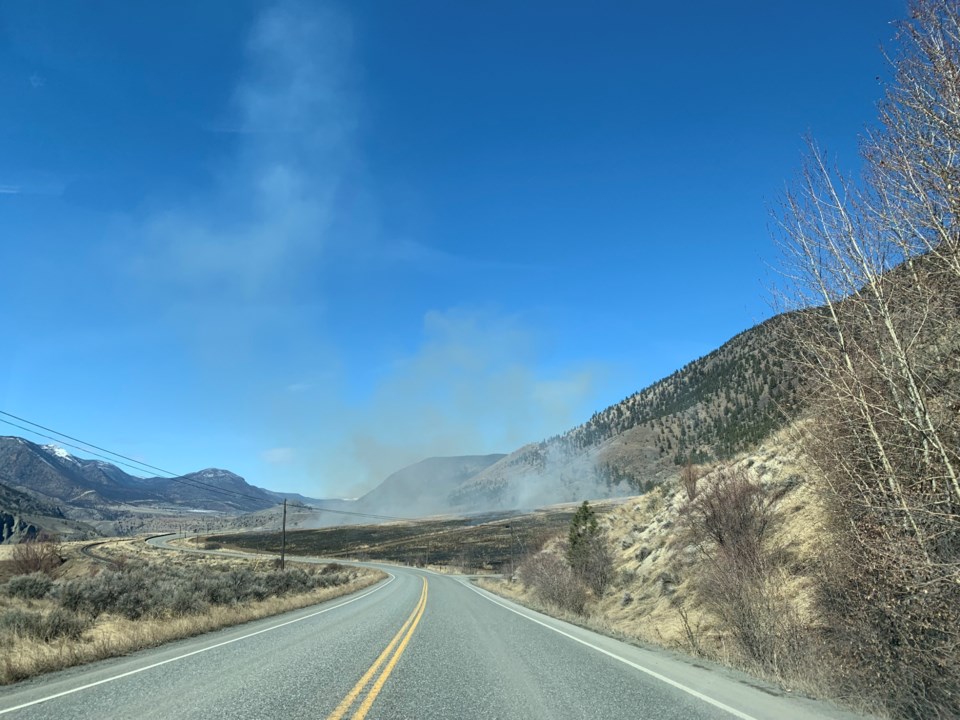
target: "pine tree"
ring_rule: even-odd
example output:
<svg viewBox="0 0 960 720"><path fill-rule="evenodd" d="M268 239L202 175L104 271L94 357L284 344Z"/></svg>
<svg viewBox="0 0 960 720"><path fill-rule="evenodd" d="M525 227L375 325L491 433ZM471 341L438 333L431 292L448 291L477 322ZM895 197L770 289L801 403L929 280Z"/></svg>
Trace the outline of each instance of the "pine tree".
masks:
<svg viewBox="0 0 960 720"><path fill-rule="evenodd" d="M567 559L578 581L590 588L596 598L603 596L613 577L613 558L605 538L601 532L593 510L585 500L571 521L567 554Z"/></svg>
<svg viewBox="0 0 960 720"><path fill-rule="evenodd" d="M590 543L597 536L599 529L594 510L590 507L588 502L584 501L572 518L568 538L567 558L571 566L576 569L584 563Z"/></svg>

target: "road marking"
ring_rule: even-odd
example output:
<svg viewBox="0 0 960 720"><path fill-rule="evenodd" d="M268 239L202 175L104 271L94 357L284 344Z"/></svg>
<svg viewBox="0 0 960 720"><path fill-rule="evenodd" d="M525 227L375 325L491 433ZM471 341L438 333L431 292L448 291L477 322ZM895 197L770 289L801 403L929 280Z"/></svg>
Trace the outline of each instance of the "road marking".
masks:
<svg viewBox="0 0 960 720"><path fill-rule="evenodd" d="M426 607L428 592L428 580L423 576L423 584L420 598L413 611L387 646L347 695L328 717L327 720L339 720L349 710L380 667L393 651L392 656L350 720L363 720L405 650L421 619Z"/></svg>
<svg viewBox="0 0 960 720"><path fill-rule="evenodd" d="M0 715L6 714L111 682L149 670L240 641L318 616L357 601L383 589L395 580L396 576L390 574L389 580L369 591L333 606L256 631L158 662L68 690L57 693L12 707L0 710Z"/></svg>
<svg viewBox="0 0 960 720"><path fill-rule="evenodd" d="M351 720L363 720L369 711L380 691L404 652L422 617L425 610L427 599L427 581L424 577L423 601L420 609L409 630L397 649L395 653L378 679L367 695L360 708L354 714Z"/></svg>
<svg viewBox="0 0 960 720"><path fill-rule="evenodd" d="M703 701L742 720L758 720L756 718L703 694L696 690L671 679L655 671L631 661L581 638L575 636L507 605L469 583L463 583L470 589L491 602L530 621L538 624L561 635L614 659Z"/></svg>

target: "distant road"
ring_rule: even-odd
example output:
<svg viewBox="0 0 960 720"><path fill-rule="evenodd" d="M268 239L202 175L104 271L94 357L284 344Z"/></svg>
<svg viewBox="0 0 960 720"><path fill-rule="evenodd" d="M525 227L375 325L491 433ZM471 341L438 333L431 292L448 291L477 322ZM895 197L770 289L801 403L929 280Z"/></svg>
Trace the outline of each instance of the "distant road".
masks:
<svg viewBox="0 0 960 720"><path fill-rule="evenodd" d="M686 720L713 719L769 720L855 717L818 702L782 696L776 690L712 666L702 666L667 653L641 649L544 616L476 588L464 579L411 568L373 564L391 574L387 580L361 592L312 607L119 658L61 672L0 689L0 716L49 719L164 718L207 720L249 718L501 718L507 720L568 718ZM165 537L152 541L163 547Z"/></svg>

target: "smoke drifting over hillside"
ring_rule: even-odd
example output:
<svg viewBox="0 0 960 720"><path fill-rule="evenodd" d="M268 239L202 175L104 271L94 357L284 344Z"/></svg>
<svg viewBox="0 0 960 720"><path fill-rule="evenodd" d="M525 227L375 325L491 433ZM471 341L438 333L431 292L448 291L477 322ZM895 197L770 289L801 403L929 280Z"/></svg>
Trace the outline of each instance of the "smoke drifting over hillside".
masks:
<svg viewBox="0 0 960 720"><path fill-rule="evenodd" d="M556 444L548 444L542 448L524 447L472 478L450 495L455 505L465 510L488 509L535 509L549 504L628 495L636 493L626 481L610 483L597 472L597 454L594 450L571 456Z"/></svg>
<svg viewBox="0 0 960 720"><path fill-rule="evenodd" d="M422 342L416 353L395 360L367 400L351 414L350 431L333 453L335 464L327 469L329 476L343 478L353 497L369 490L392 472L428 457L505 452L560 431L581 418L588 408L595 382L596 368L572 368L557 376L545 377L536 373L539 338L518 317L501 316L491 312L458 309L445 312L431 312L424 316Z"/></svg>

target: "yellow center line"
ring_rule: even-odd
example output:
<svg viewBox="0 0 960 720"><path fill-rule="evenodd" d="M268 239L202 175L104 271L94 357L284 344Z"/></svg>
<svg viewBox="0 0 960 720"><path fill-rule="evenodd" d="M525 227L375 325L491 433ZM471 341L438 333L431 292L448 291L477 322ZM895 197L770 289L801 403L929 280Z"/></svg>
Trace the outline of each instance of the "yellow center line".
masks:
<svg viewBox="0 0 960 720"><path fill-rule="evenodd" d="M363 720L369 711L371 706L405 650L425 610L427 594L427 581L424 577L423 599L416 617L396 651L369 692L358 710L352 715L352 720Z"/></svg>
<svg viewBox="0 0 960 720"><path fill-rule="evenodd" d="M373 702L406 646L422 615L426 605L427 595L427 578L423 578L423 585L420 598L414 610L388 645L357 683L328 717L327 720L340 720L349 709L399 642L399 648L374 686L353 718L359 720L365 716Z"/></svg>

